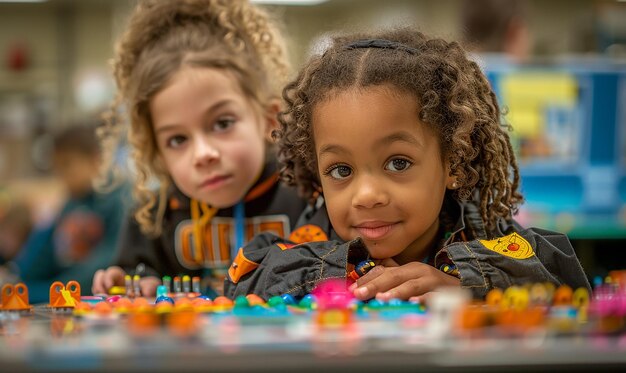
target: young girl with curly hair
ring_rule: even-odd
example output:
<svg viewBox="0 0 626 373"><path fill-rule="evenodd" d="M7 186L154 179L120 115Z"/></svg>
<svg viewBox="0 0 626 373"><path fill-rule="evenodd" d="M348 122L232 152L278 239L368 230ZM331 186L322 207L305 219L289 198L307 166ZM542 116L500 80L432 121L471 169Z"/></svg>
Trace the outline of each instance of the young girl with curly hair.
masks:
<svg viewBox="0 0 626 373"><path fill-rule="evenodd" d="M280 108L279 90L288 70L281 37L265 12L243 0L145 0L139 2L131 16L126 30L117 44L113 64L118 93L102 136L110 154L126 125L121 118L122 106L129 117L128 136L137 176L134 191L138 205L122 237L115 265L94 275L93 293L104 293L114 285L123 285L125 274L141 274L141 295L153 296L162 276L199 276L208 269L228 266L233 256L231 250L239 248L256 233L269 230L280 236L287 235L306 204L295 191L280 184L272 145L271 131L279 125L276 116Z"/></svg>
<svg viewBox="0 0 626 373"><path fill-rule="evenodd" d="M548 282L590 288L587 280L567 236L535 228L523 229L512 217L522 200L519 171L495 95L481 70L458 43L428 37L414 29L406 28L374 34L360 34L337 37L324 53L312 58L283 92L287 108L280 116L281 130L277 132L283 178L309 199L312 208L305 214L308 231L321 231L318 237L327 241L294 246L269 235L261 235L244 248L242 254L248 262L246 268L234 262L226 282L226 294L232 297L251 292L266 297L288 293L301 296L311 291L320 280L331 278L345 278L362 259L377 265L362 277L351 275L357 281L348 288L360 299L407 299L424 295L443 285L469 288L476 297L482 297L491 289L532 282ZM260 263L258 271L249 262Z"/></svg>

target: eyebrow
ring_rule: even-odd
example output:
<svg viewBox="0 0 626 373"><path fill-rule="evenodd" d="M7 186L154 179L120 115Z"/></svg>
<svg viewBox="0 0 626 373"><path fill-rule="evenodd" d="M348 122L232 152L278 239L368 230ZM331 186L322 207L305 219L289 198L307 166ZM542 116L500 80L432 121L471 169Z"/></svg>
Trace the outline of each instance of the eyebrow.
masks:
<svg viewBox="0 0 626 373"><path fill-rule="evenodd" d="M377 147L393 144L392 143L400 141L401 142L405 142L420 148L424 146L422 142L418 140L415 136L405 131L400 131L391 134L377 141Z"/></svg>
<svg viewBox="0 0 626 373"><path fill-rule="evenodd" d="M334 144L329 144L325 145L320 148L320 152L319 154L320 156L326 153L330 153L339 154L343 152L345 152L345 150L342 146Z"/></svg>
<svg viewBox="0 0 626 373"><path fill-rule="evenodd" d="M398 131L400 132L393 133L377 141L375 147L377 148L387 146L391 144L399 141L408 143L411 145L421 148L425 147L416 137L405 131ZM340 145L336 144L326 144L320 148L320 156L326 153L331 153L338 154L345 153L346 149Z"/></svg>
<svg viewBox="0 0 626 373"><path fill-rule="evenodd" d="M211 106L204 112L203 116L208 116L222 108L234 102L234 100L226 98L222 100ZM177 124L167 124L160 127L154 132L157 134L175 129L181 125Z"/></svg>

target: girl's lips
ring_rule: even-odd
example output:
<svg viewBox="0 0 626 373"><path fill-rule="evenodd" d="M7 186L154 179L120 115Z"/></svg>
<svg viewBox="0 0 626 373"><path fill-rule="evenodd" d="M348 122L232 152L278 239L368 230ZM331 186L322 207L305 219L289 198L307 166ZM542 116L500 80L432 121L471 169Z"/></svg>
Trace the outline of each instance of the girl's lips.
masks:
<svg viewBox="0 0 626 373"><path fill-rule="evenodd" d="M394 227L398 223L391 223L381 222L379 223L373 222L369 223L365 223L354 227L360 234L363 238L371 240L377 240L382 238L388 234Z"/></svg>
<svg viewBox="0 0 626 373"><path fill-rule="evenodd" d="M200 188L204 189L213 190L218 188L222 186L232 179L232 176L228 175L220 175L206 180L200 184Z"/></svg>

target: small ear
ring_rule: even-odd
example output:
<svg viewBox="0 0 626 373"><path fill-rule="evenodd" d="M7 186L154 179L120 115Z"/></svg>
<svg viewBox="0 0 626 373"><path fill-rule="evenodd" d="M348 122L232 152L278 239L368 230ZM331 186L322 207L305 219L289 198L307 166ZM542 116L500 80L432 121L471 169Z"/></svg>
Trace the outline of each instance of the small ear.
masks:
<svg viewBox="0 0 626 373"><path fill-rule="evenodd" d="M452 174L451 169L450 171L449 165L445 165L448 170L448 176L446 180L446 188L452 190L456 189L460 186L457 180L457 176Z"/></svg>
<svg viewBox="0 0 626 373"><path fill-rule="evenodd" d="M266 108L264 117L266 124L265 131L265 135L269 142L273 142L272 133L275 130L279 129L278 115L282 108L280 99L271 99Z"/></svg>

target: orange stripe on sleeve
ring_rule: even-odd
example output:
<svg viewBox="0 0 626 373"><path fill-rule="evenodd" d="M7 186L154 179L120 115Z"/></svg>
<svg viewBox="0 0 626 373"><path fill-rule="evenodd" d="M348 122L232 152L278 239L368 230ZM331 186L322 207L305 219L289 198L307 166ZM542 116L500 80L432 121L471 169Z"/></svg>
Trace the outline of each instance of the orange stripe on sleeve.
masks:
<svg viewBox="0 0 626 373"><path fill-rule="evenodd" d="M235 259L229 268L228 273L230 278L232 282L236 284L243 276L257 268L259 264L252 261L248 259L244 256L243 250L244 249L240 248Z"/></svg>

